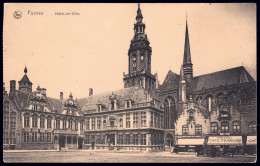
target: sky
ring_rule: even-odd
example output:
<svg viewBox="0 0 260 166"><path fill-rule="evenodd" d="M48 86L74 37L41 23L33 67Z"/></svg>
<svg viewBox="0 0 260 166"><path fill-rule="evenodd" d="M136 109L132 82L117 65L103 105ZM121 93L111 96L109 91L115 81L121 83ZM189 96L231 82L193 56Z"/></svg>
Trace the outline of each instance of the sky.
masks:
<svg viewBox="0 0 260 166"><path fill-rule="evenodd" d="M26 66L28 71L27 75L33 84L33 92L39 86L47 89L47 96L59 99L59 93L63 92L66 99L71 91L73 96L78 98L87 97L89 93L89 88L93 88L94 94L116 90L123 88L123 72L128 73L128 51L130 42L134 35L133 29L137 12L137 3L118 4L114 3L98 4L93 3L85 4L28 4L13 4L9 3L4 5L3 50L3 78L6 89L9 93L10 80L16 80L16 86L18 90L18 83L24 75L24 67ZM191 56L193 67L193 75L197 76L243 65L256 81L256 4L251 3L219 4L200 3L196 4L174 3L170 4L160 3L140 3L143 16L143 21L146 25L146 32L152 48L152 74L157 73L161 85L170 69L178 75L183 60L186 16L188 22ZM15 19L12 14L18 10L22 13L21 19ZM61 12L79 13L79 15L56 15Z"/></svg>

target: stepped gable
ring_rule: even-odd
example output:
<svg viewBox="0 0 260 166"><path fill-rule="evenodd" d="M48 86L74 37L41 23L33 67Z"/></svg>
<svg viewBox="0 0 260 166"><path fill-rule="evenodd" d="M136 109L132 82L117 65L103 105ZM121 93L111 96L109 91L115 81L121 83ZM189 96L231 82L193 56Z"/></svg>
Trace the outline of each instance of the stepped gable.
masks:
<svg viewBox="0 0 260 166"><path fill-rule="evenodd" d="M173 89L178 89L179 83L180 75L179 75L175 73L170 70L169 70L165 79L162 85L160 85L160 91L172 90Z"/></svg>
<svg viewBox="0 0 260 166"><path fill-rule="evenodd" d="M255 80L253 78L246 70L243 66L241 66L239 67L233 68L225 70L207 74L195 77L193 77L192 81L189 83L188 83L191 89L191 90L196 91L202 90L203 88L208 89L219 87L221 85L223 86L237 84L247 82L255 82Z"/></svg>
<svg viewBox="0 0 260 166"><path fill-rule="evenodd" d="M138 103L142 103L147 102L147 98L148 94L141 86L134 86L136 87L131 87L118 90L104 93L99 94L91 96L86 98L78 99L78 102L80 106L81 106L83 111L92 110L96 110L97 108L97 104L101 104L106 107L105 108L105 109L109 108L110 99L109 101L110 96L115 96L117 100L118 107L120 108L124 108L125 104L125 100L131 99L133 102L133 104Z"/></svg>

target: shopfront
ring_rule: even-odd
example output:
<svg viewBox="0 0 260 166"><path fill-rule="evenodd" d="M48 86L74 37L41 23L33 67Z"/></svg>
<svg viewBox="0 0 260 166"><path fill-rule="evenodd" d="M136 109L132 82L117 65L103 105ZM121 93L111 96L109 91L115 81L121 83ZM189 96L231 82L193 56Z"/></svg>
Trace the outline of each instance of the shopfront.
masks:
<svg viewBox="0 0 260 166"><path fill-rule="evenodd" d="M256 154L257 144L257 136L247 136L246 147L246 153L249 154L253 155Z"/></svg>
<svg viewBox="0 0 260 166"><path fill-rule="evenodd" d="M181 152L195 152L197 148L198 149L202 149L204 144L205 140L204 138L178 138L177 140L176 138L175 150L174 150L176 153Z"/></svg>
<svg viewBox="0 0 260 166"><path fill-rule="evenodd" d="M235 153L241 153L242 149L243 149L242 136L210 136L208 137L207 146L212 146L216 147L222 151L229 151L234 150Z"/></svg>

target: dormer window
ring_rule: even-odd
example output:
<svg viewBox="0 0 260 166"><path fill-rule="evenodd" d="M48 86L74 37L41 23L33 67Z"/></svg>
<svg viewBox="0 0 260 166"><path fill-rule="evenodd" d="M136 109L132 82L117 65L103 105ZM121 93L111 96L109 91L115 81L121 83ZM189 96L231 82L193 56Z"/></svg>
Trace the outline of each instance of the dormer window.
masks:
<svg viewBox="0 0 260 166"><path fill-rule="evenodd" d="M115 102L113 101L111 101L111 110L114 110L115 108Z"/></svg>
<svg viewBox="0 0 260 166"><path fill-rule="evenodd" d="M102 104L98 104L98 109L97 107L99 113L100 112L102 111Z"/></svg>
<svg viewBox="0 0 260 166"><path fill-rule="evenodd" d="M126 100L125 103L125 108L131 108L132 102L130 99L128 100Z"/></svg>

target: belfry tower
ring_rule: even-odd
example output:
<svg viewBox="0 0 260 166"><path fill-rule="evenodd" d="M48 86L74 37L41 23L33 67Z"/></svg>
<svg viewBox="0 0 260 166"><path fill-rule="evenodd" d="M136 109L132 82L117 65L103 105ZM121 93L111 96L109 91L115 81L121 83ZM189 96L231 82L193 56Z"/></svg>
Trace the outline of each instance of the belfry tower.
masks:
<svg viewBox="0 0 260 166"><path fill-rule="evenodd" d="M128 74L124 75L123 82L124 80L124 86L125 88L133 86L139 85L143 86L143 88L149 91L154 90L155 88L155 84L156 80L155 76L151 74L151 60L152 50L150 46L150 43L145 32L146 25L142 22L143 17L140 8L140 4L138 4L137 16L136 17L136 22L134 25L134 36L132 40L131 41L130 47L128 53Z"/></svg>

